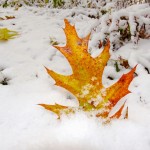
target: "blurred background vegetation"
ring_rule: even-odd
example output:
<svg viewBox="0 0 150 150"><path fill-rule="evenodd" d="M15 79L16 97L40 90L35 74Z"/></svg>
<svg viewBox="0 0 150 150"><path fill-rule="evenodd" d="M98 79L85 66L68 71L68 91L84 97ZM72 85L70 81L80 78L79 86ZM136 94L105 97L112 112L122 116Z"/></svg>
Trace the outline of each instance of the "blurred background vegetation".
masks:
<svg viewBox="0 0 150 150"><path fill-rule="evenodd" d="M56 8L70 8L75 7L92 8L97 8L102 7L108 3L109 2L117 3L116 4L117 8L121 9L120 8L129 6L134 4L145 3L150 3L150 0L1 0L0 2L0 6L5 7L20 7L24 5L31 6L45 7Z"/></svg>

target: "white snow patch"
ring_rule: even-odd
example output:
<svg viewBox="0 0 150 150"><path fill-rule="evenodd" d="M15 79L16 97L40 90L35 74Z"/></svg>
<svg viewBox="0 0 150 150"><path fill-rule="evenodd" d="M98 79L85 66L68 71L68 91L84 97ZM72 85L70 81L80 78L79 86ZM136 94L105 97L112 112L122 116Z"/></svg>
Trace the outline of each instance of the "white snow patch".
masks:
<svg viewBox="0 0 150 150"><path fill-rule="evenodd" d="M91 150L150 150L150 91L150 76L144 67L150 68L149 62L150 50L150 44L149 40L141 40L136 50L134 49L132 44L128 44L115 52L111 52L111 58L116 58L120 56L129 61L129 65L133 67L137 64L139 64L136 71L137 75L128 89L132 92L127 99L127 104L129 108L129 120L114 120L111 124L103 125L95 118L91 118L82 112L78 112L75 114L67 117L63 116L61 120L56 120L57 116L51 112L44 109L37 104L41 103L50 104L58 103L68 106L78 106L78 102L74 99L69 99L67 98L70 93L61 88L54 86L54 80L46 73L45 66L62 74L71 74L71 69L65 58L50 45L50 36L55 37L61 45L65 43L65 36L62 29L64 25L63 19L69 14L70 10L56 10L59 13L52 13L52 11L47 8L43 9L35 8L22 8L17 11L8 8L6 9L1 9L0 16L10 15L14 15L16 19L5 21L0 21L0 26L9 28L9 29L18 31L21 34L16 38L6 42L0 42L0 56L1 80L7 78L8 85L4 85L0 84L0 150L56 150L84 150L82 149ZM75 23L79 36L83 37L89 33L96 21L97 20L84 16L78 18L74 18L70 16L67 18ZM129 70L122 69L119 73L116 73L112 65L108 63L103 76L103 83L108 86L118 80L121 75ZM107 76L111 74L115 77L114 81L108 81ZM103 23L104 27L103 32L108 30L108 27ZM94 52L92 49L92 56Z"/></svg>

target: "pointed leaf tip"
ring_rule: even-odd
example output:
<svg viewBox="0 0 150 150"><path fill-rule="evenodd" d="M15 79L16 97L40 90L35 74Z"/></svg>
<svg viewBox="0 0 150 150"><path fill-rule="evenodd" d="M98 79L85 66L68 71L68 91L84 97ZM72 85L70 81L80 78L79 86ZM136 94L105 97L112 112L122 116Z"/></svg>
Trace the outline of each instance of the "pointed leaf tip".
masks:
<svg viewBox="0 0 150 150"><path fill-rule="evenodd" d="M122 113L122 111L124 108L126 101L124 103L116 113L109 117L112 119L113 118L117 118L117 119L121 117ZM127 108L125 116L126 118L126 116L128 112L127 113L128 110Z"/></svg>
<svg viewBox="0 0 150 150"><path fill-rule="evenodd" d="M43 107L48 110L52 111L54 113L58 116L58 120L60 117L62 109L63 110L69 108L66 106L60 105L56 103L55 104L55 105L41 104L37 104Z"/></svg>
<svg viewBox="0 0 150 150"><path fill-rule="evenodd" d="M110 48L110 40L108 39L107 38L105 46L108 46L106 47Z"/></svg>
<svg viewBox="0 0 150 150"><path fill-rule="evenodd" d="M66 19L64 19L64 22L68 24L69 24L69 21Z"/></svg>
<svg viewBox="0 0 150 150"><path fill-rule="evenodd" d="M68 20L66 19L64 19L65 24L65 28L69 27L73 27L72 26Z"/></svg>

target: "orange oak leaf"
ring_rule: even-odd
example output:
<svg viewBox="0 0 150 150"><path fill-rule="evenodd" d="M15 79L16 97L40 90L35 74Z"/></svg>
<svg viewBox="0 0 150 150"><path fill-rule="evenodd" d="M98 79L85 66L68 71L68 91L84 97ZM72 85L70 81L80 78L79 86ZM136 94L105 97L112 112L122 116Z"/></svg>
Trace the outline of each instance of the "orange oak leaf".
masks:
<svg viewBox="0 0 150 150"><path fill-rule="evenodd" d="M91 56L88 52L88 45L90 34L83 38L79 37L76 31L75 26L70 25L70 23L65 18L65 26L64 30L66 37L66 44L64 47L54 46L57 49L66 57L72 68L72 74L67 76L60 74L46 68L48 74L56 81L55 85L62 87L66 89L76 96L79 102L79 108L85 111L96 111L98 112L96 116L99 117L107 118L110 112L120 99L129 93L128 87L132 80L136 67L135 67L128 73L123 75L116 83L109 87L105 88L102 83L102 77L104 69L110 57L109 48L110 50L110 43L108 39L101 54L95 58L91 57ZM57 104L55 105L48 105L42 104L40 105L55 113L59 116L62 111L66 112L66 110L71 108L66 106L62 106ZM113 117L120 118L124 104Z"/></svg>

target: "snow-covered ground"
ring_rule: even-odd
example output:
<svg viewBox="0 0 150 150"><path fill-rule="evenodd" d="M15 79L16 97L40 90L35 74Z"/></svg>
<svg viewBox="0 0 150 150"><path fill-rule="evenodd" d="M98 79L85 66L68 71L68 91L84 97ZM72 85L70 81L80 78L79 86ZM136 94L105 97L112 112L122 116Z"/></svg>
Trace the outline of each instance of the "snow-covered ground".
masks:
<svg viewBox="0 0 150 150"><path fill-rule="evenodd" d="M111 60L116 59L120 56L129 61L129 66L134 67L137 63L138 65L136 72L137 75L132 82L129 89L132 93L122 99L127 99L127 104L129 108L129 116L128 120L113 120L110 124L104 125L96 118L89 117L82 112L77 112L76 114L69 116L63 116L60 120L56 120L57 116L51 112L44 109L37 104L41 103L52 104L57 103L72 106L77 106L78 104L74 97L70 93L63 89L54 85L54 81L47 73L44 66L62 74L71 74L71 69L67 61L62 54L50 45L50 39L56 40L60 45L65 44L65 36L62 27L64 27L64 23L63 19L67 18L71 23L75 24L80 37L83 37L87 35L97 23L96 19L88 17L82 13L83 10L57 10L37 8L22 8L17 11L8 8L6 9L0 9L0 17L11 16L15 16L15 19L6 20L0 21L0 29L5 27L19 32L19 36L12 40L0 42L0 80L3 81L5 79L8 85L4 85L0 84L0 150L86 150L150 150L150 75L144 67L150 70L150 40L140 40L137 48L134 48L133 44L129 43L122 47L117 51L110 50L111 54L111 58L110 61L105 69L103 80L103 85L108 86L117 81L123 73L130 71L122 67L119 73L116 72ZM96 49L92 49L92 43L94 43L91 38L90 45L92 56L97 55L102 50ZM84 11L90 13L96 14L94 10ZM77 11L79 15L72 16L74 11ZM112 76L114 80L109 80L107 76Z"/></svg>

